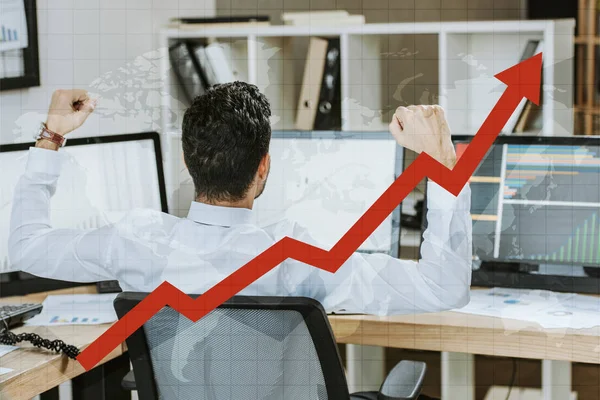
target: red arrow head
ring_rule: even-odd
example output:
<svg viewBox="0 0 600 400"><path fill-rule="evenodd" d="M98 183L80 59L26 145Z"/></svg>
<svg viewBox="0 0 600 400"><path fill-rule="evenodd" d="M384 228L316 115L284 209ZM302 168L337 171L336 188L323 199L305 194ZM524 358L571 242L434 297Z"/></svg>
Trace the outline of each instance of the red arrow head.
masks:
<svg viewBox="0 0 600 400"><path fill-rule="evenodd" d="M495 77L510 87L509 89L518 91L519 97L525 97L539 106L541 81L542 59L542 52L532 57L523 61L518 64L495 75Z"/></svg>

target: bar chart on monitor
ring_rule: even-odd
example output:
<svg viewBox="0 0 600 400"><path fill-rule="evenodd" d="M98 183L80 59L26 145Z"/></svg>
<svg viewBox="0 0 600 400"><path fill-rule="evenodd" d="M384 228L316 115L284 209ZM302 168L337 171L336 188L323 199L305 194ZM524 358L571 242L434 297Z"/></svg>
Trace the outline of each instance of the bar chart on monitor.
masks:
<svg viewBox="0 0 600 400"><path fill-rule="evenodd" d="M474 193L472 209L475 254L482 259L497 259L539 263L549 263L596 266L600 264L600 146L506 144L493 147L470 181Z"/></svg>

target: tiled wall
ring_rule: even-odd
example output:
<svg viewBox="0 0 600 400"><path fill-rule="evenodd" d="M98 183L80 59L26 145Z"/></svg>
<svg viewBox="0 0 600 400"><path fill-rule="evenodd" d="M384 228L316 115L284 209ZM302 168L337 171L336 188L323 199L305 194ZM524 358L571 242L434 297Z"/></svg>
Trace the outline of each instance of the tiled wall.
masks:
<svg viewBox="0 0 600 400"><path fill-rule="evenodd" d="M214 0L37 0L41 87L0 92L0 143L32 140L35 128L44 117L53 91L58 88L80 87L99 94L103 97L95 113L75 135L93 135L143 131L157 128L158 88L141 85L141 76L152 77L158 63L147 54L157 49L157 29L168 22L170 18L182 15L213 16L215 11Z"/></svg>
<svg viewBox="0 0 600 400"><path fill-rule="evenodd" d="M216 0L216 9L218 15L247 15L258 14L271 16L273 23L281 23L280 16L282 12L328 10L338 9L347 11L353 14L361 14L365 16L368 23L391 22L453 21L469 20L516 19L521 17L525 2L521 0Z"/></svg>

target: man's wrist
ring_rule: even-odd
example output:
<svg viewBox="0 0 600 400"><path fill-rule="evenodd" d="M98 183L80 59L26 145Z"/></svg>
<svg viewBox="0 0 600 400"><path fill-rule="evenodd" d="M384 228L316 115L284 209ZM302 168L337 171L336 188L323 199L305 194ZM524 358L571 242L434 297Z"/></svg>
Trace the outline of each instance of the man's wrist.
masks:
<svg viewBox="0 0 600 400"><path fill-rule="evenodd" d="M36 146L37 147L55 150L65 145L66 139L64 136L48 128L47 124L41 123L40 130L36 138L37 141Z"/></svg>
<svg viewBox="0 0 600 400"><path fill-rule="evenodd" d="M64 132L64 129L61 128L61 124L59 122L57 118L52 118L54 117L50 116L46 119L45 125L48 129L49 130L58 134L62 136L63 136L68 132Z"/></svg>

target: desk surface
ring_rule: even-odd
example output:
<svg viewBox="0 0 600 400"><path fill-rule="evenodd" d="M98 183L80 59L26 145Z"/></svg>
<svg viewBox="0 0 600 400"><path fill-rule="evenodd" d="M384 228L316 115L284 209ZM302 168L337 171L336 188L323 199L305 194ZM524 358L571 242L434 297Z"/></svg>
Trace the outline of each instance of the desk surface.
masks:
<svg viewBox="0 0 600 400"><path fill-rule="evenodd" d="M337 342L342 343L383 346L410 349L466 353L521 358L560 360L600 364L600 327L582 330L564 329L545 329L535 323L452 312L384 317L364 315L338 315L329 317Z"/></svg>
<svg viewBox="0 0 600 400"><path fill-rule="evenodd" d="M29 399L79 375L86 371L79 363L64 356L47 351L34 348L28 344L21 344L22 349L16 350L0 358L0 366L13 369L11 373L0 375L0 398L13 400L22 399ZM23 327L13 330L16 334L24 331L36 333L45 338L52 339L60 339L69 344L84 348L106 331L110 324L92 326L72 325L49 327ZM41 303L49 293L39 293L21 297L12 297L0 299L3 302L32 302ZM53 294L96 293L95 286L85 286L51 292ZM123 347L120 346L108 355L100 364L119 356L123 353Z"/></svg>
<svg viewBox="0 0 600 400"><path fill-rule="evenodd" d="M345 343L423 350L457 352L521 358L562 360L600 364L600 327L583 330L559 329L545 329L532 323L452 312L386 317L364 315L338 315L329 317L337 342ZM0 358L0 366L13 369L11 373L0 375L0 393L3 399L28 399L85 372L77 362L49 352L25 347ZM109 324L93 326L30 327L25 329L49 338L59 338L68 343L84 348L108 329ZM1 301L26 302L42 302L48 293L42 293L22 297L6 298ZM95 293L94 285L52 292L52 294L77 293ZM105 362L122 354L126 347L120 346L101 362ZM21 328L14 332L25 330Z"/></svg>

